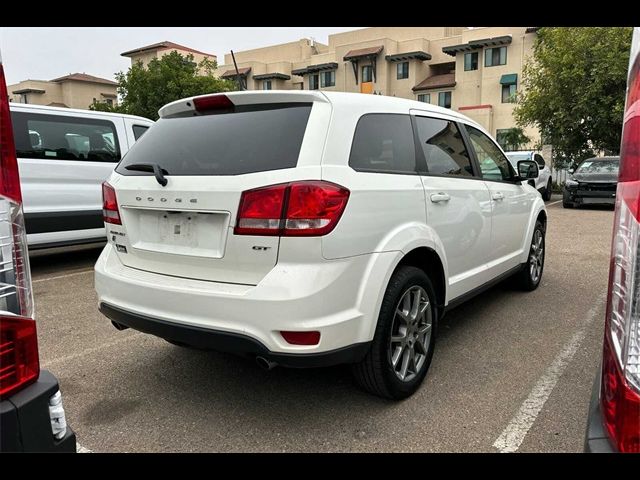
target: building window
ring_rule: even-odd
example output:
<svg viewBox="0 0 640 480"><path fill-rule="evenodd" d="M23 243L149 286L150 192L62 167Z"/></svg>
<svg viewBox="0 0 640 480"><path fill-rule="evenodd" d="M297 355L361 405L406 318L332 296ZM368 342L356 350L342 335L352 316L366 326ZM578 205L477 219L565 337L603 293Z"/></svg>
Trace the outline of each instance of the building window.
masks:
<svg viewBox="0 0 640 480"><path fill-rule="evenodd" d="M272 88L272 81L270 80L264 80L262 83L262 89L265 90L271 90Z"/></svg>
<svg viewBox="0 0 640 480"><path fill-rule="evenodd" d="M445 108L451 108L451 91L446 91L448 92L439 92L438 97L438 105Z"/></svg>
<svg viewBox="0 0 640 480"><path fill-rule="evenodd" d="M478 70L478 52L472 52L470 53L465 53L464 58L464 71L471 71Z"/></svg>
<svg viewBox="0 0 640 480"><path fill-rule="evenodd" d="M509 85L502 85L502 103L515 103L515 99L517 90L516 84L511 84Z"/></svg>
<svg viewBox="0 0 640 480"><path fill-rule="evenodd" d="M431 103L430 94L420 94L417 96L417 100L421 102L427 103Z"/></svg>
<svg viewBox="0 0 640 480"><path fill-rule="evenodd" d="M332 71L326 71L321 73L320 75L321 87L331 87L335 86L335 70L330 70Z"/></svg>
<svg viewBox="0 0 640 480"><path fill-rule="evenodd" d="M366 65L362 67L362 81L363 83L372 82L373 80L373 69L371 65Z"/></svg>
<svg viewBox="0 0 640 480"><path fill-rule="evenodd" d="M409 76L409 62L402 62L397 64L397 79L407 79Z"/></svg>
<svg viewBox="0 0 640 480"><path fill-rule="evenodd" d="M107 105L111 107L112 105L113 107L113 99L106 99L105 101Z"/></svg>
<svg viewBox="0 0 640 480"><path fill-rule="evenodd" d="M319 88L319 75L317 74L311 74L313 75L309 75L309 89L311 90L315 90Z"/></svg>
<svg viewBox="0 0 640 480"><path fill-rule="evenodd" d="M505 65L507 61L507 46L502 46L504 47L489 48L485 50L485 67L488 67L501 65Z"/></svg>

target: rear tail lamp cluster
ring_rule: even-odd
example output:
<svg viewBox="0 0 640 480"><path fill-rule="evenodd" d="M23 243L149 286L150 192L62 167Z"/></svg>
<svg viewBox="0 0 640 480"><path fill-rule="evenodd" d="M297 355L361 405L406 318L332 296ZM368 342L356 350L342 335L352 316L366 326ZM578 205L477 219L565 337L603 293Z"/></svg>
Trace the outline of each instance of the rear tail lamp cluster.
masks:
<svg viewBox="0 0 640 480"><path fill-rule="evenodd" d="M105 182L102 184L103 206L103 219L105 223L121 225L121 221L118 206L115 190L109 183Z"/></svg>
<svg viewBox="0 0 640 480"><path fill-rule="evenodd" d="M605 426L611 439L619 451L640 453L640 217L640 55L638 55L630 72L629 85L622 140L619 180L616 197L616 210L614 222L614 235L612 246L601 386L601 404Z"/></svg>
<svg viewBox="0 0 640 480"><path fill-rule="evenodd" d="M325 181L299 181L249 190L242 193L234 234L239 235L284 236L324 236L335 228L346 206L349 195L349 190L341 186Z"/></svg>
<svg viewBox="0 0 640 480"><path fill-rule="evenodd" d="M0 400L7 397L37 380L40 371L38 355L36 328L34 317L31 281L18 168L7 93L4 72L0 62Z"/></svg>

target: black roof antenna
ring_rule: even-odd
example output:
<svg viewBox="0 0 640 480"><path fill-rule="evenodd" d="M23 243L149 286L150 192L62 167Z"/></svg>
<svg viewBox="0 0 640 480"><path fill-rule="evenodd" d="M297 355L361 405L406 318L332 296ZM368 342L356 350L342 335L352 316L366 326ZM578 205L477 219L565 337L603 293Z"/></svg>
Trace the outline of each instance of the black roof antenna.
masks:
<svg viewBox="0 0 640 480"><path fill-rule="evenodd" d="M236 72L236 77L240 90L242 91L246 90L244 83L240 75L233 50L231 50L231 53L234 65Z"/></svg>

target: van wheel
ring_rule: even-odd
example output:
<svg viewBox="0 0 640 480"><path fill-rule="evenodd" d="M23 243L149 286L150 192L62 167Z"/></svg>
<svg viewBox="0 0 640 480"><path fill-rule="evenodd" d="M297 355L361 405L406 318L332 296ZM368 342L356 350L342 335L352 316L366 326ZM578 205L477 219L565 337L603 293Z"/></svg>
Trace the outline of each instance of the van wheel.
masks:
<svg viewBox="0 0 640 480"><path fill-rule="evenodd" d="M550 178L545 189L545 190L542 196L542 197L544 201L548 201L551 199L552 193L552 183Z"/></svg>
<svg viewBox="0 0 640 480"><path fill-rule="evenodd" d="M545 232L544 225L538 220L535 225L531 243L527 260L519 274L520 285L523 290L530 291L535 290L539 285L541 280L544 267L545 253Z"/></svg>
<svg viewBox="0 0 640 480"><path fill-rule="evenodd" d="M437 312L435 291L429 278L423 271L415 267L403 266L394 273L385 292L375 333L370 350L362 361L353 365L352 370L357 384L365 390L375 395L396 400L407 398L419 388L429 368L434 350L437 326Z"/></svg>

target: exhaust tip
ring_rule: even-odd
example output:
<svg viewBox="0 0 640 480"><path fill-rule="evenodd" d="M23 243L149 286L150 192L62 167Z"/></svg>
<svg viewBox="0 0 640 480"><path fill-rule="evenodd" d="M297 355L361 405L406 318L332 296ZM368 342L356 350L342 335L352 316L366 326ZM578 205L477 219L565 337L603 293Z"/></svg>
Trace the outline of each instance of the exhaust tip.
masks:
<svg viewBox="0 0 640 480"><path fill-rule="evenodd" d="M128 326L118 323L112 320L111 322L112 324L116 329L121 331L129 328Z"/></svg>
<svg viewBox="0 0 640 480"><path fill-rule="evenodd" d="M278 364L263 357L259 356L256 357L256 362L258 366L267 371L269 371L278 366Z"/></svg>

